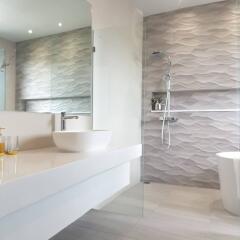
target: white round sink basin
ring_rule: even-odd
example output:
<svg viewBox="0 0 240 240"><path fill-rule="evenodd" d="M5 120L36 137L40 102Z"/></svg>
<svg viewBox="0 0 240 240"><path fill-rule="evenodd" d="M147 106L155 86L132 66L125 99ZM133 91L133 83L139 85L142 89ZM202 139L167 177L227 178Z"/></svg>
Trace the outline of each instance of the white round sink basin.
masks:
<svg viewBox="0 0 240 240"><path fill-rule="evenodd" d="M68 152L85 152L103 150L109 145L111 139L112 133L111 131L99 130L93 130L91 131L62 131L54 132L53 135L54 142L57 147L61 150Z"/></svg>

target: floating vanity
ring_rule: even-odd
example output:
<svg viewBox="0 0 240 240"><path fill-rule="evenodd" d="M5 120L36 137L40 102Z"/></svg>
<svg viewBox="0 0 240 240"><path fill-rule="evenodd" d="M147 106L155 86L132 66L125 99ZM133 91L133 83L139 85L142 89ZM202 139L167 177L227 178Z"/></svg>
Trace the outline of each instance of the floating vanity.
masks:
<svg viewBox="0 0 240 240"><path fill-rule="evenodd" d="M134 145L134 146L119 148L110 148L104 151L88 153L63 153L55 148L49 148L20 152L17 156L9 157L1 157L0 162L0 232L1 240L23 239L25 240L32 239L36 240L48 239L80 217L91 209L96 207L112 197L117 193L130 185L131 160L140 158L142 154L142 145Z"/></svg>

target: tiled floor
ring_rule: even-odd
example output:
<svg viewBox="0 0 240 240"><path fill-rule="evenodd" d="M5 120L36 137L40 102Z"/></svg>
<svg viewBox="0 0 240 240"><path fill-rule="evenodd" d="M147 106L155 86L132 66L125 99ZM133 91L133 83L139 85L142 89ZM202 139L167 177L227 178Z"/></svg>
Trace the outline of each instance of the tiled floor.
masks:
<svg viewBox="0 0 240 240"><path fill-rule="evenodd" d="M125 213L130 212L132 216L110 213L106 209L99 211L93 210L57 235L51 240L240 240L240 218L228 214L223 208L220 199L219 191L208 189L193 188L152 183L144 186L145 199L144 204L144 216L141 216L141 211L142 201L138 201L141 197L141 187L134 188L121 196L108 206L107 209Z"/></svg>

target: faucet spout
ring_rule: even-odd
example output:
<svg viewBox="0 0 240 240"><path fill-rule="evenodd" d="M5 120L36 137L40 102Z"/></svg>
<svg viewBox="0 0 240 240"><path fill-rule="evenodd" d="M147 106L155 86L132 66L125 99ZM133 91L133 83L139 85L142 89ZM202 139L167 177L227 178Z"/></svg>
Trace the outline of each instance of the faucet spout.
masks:
<svg viewBox="0 0 240 240"><path fill-rule="evenodd" d="M68 117L66 112L61 112L61 131L64 131L66 129L66 125L65 120L72 119L79 119L79 116L75 115L69 115Z"/></svg>

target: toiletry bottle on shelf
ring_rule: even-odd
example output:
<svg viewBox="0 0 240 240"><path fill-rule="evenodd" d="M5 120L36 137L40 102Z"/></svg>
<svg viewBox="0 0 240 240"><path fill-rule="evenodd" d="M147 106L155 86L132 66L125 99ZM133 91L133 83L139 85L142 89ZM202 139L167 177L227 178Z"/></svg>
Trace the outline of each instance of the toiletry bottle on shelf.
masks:
<svg viewBox="0 0 240 240"><path fill-rule="evenodd" d="M4 130L4 128L0 128L0 156L1 156L5 154L5 138L2 133L2 130Z"/></svg>
<svg viewBox="0 0 240 240"><path fill-rule="evenodd" d="M162 107L160 101L161 100L157 100L155 106L155 110L157 111L161 111Z"/></svg>

